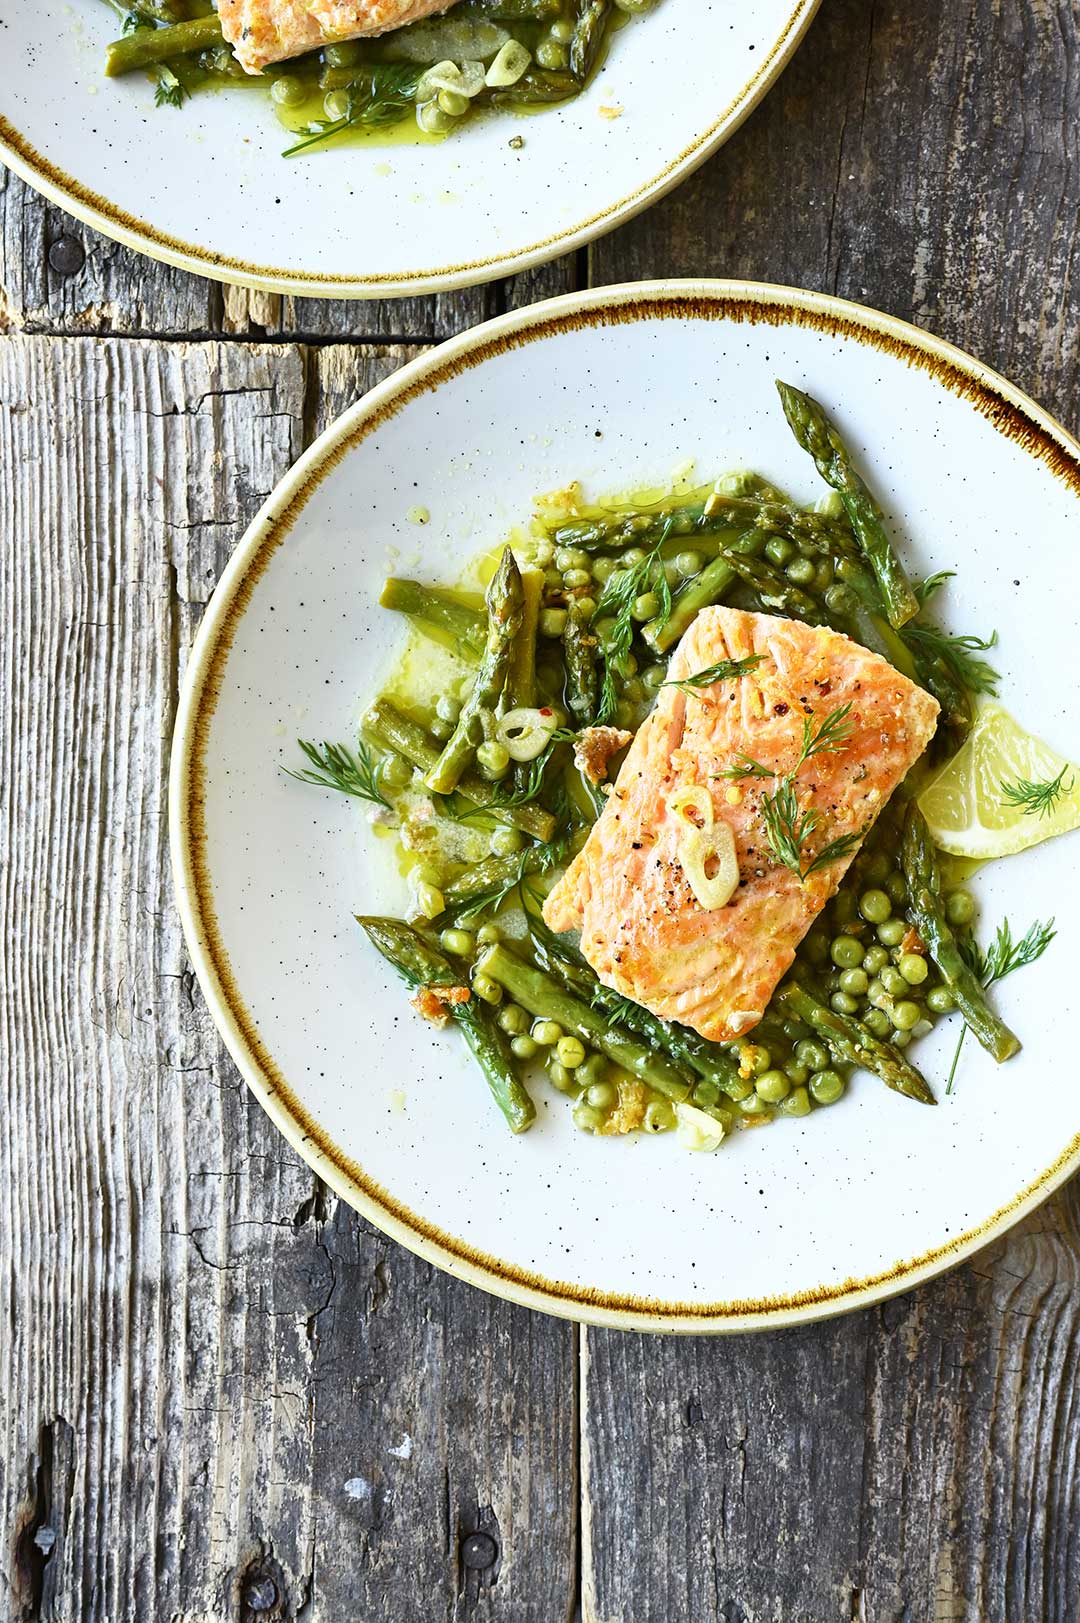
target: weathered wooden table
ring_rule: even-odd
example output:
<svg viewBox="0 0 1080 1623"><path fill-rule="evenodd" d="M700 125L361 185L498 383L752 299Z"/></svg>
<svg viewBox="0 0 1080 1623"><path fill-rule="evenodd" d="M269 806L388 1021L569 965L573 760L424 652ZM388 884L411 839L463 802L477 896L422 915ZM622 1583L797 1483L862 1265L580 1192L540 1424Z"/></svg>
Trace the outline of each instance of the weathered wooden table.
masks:
<svg viewBox="0 0 1080 1623"><path fill-rule="evenodd" d="M744 275L838 292L922 323L1002 370L1077 428L1080 18L1071 0L825 0L802 52L767 102L721 154L665 203L589 251L531 276L453 296L365 306L283 300L228 290L152 265L79 227L0 170L0 647L2 654L0 1290L0 1618L117 1622L556 1623L580 1613L593 1623L1032 1623L1080 1618L1079 1194L1076 1183L979 1260L920 1291L835 1323L750 1339L673 1341L583 1330L510 1307L444 1277L379 1235L319 1186L251 1100L218 1041L188 966L170 893L164 807L168 743L185 657L202 610L247 520L290 463L337 412L414 352L503 308L582 284L668 274Z"/></svg>

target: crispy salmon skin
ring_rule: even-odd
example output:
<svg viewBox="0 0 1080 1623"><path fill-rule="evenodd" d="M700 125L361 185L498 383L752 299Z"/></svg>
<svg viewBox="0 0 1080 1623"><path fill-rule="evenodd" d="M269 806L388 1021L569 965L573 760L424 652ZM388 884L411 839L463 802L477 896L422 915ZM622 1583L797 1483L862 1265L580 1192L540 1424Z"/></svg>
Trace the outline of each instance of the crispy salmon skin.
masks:
<svg viewBox="0 0 1080 1623"><path fill-rule="evenodd" d="M377 35L449 9L457 0L219 0L219 14L223 34L241 65L248 73L257 74L270 64L322 46Z"/></svg>
<svg viewBox="0 0 1080 1623"><path fill-rule="evenodd" d="M934 699L883 660L834 630L724 607L703 609L687 631L670 662L669 681L685 679L722 661L761 656L760 664L742 676L687 690L667 684L633 742L602 814L585 846L547 898L543 917L553 931L581 930L581 949L601 981L666 1020L680 1021L711 1040L729 1041L753 1029L805 934L846 873L857 847L803 879L771 855L761 803L800 762L806 717L815 728L841 706L850 705L841 747L807 759L795 777L799 808L818 812L820 822L806 842L804 869L825 844L849 834L860 842L934 733L939 707ZM699 904L681 867L678 844L686 826L668 806L679 789L703 785L712 800L715 821L731 827L739 869L739 883L727 906L709 910ZM773 776L735 780L721 775L748 756Z"/></svg>

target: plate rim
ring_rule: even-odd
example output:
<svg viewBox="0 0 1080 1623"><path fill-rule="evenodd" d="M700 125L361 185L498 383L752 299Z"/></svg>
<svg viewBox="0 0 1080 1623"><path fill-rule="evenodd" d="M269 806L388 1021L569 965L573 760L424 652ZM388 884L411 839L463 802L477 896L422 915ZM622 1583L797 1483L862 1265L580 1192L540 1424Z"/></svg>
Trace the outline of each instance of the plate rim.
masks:
<svg viewBox="0 0 1080 1623"><path fill-rule="evenodd" d="M587 219L532 244L478 260L427 271L402 270L365 276L258 265L211 251L160 230L79 182L45 156L0 111L0 157L19 177L53 203L106 236L157 261L215 281L282 295L352 299L393 298L451 291L525 272L581 247L637 215L670 192L726 142L764 98L799 48L822 0L793 0L793 9L783 29L759 67L715 121L662 170L622 198Z"/></svg>
<svg viewBox="0 0 1080 1623"><path fill-rule="evenodd" d="M584 290L501 315L426 351L376 386L337 418L287 472L246 529L209 600L188 659L176 716L170 764L169 825L171 866L184 936L208 1009L243 1078L289 1143L338 1196L400 1244L448 1272L516 1304L597 1326L681 1334L728 1334L807 1323L868 1306L927 1281L973 1255L1039 1206L1080 1166L1079 1133L1042 1173L985 1221L939 1246L868 1277L758 1301L666 1303L653 1298L610 1294L526 1272L437 1229L410 1211L344 1155L298 1100L258 1039L233 980L209 896L210 879L199 854L202 750L232 643L232 630L268 561L288 534L310 495L352 447L420 394L506 350L577 326L625 324L653 317L703 316L710 319L808 326L865 342L930 372L1080 496L1080 442L1024 392L962 350L895 317L830 295L758 281L667 279Z"/></svg>

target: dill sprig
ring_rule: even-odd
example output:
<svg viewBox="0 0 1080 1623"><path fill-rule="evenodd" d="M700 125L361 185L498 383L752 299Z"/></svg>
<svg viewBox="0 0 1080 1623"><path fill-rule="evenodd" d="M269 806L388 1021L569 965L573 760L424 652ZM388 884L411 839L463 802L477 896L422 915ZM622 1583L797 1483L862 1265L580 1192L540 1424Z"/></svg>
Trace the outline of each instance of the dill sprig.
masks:
<svg viewBox="0 0 1080 1623"><path fill-rule="evenodd" d="M521 887L526 878L544 874L563 863L568 855L571 839L575 829L571 827L551 841L525 848L519 853L515 870L506 879L473 896L461 908L450 908L457 923L469 922L484 913L497 911Z"/></svg>
<svg viewBox="0 0 1080 1623"><path fill-rule="evenodd" d="M156 67L155 107L170 106L178 108L182 106L188 95L187 90L175 73L165 64Z"/></svg>
<svg viewBox="0 0 1080 1623"><path fill-rule="evenodd" d="M922 581L914 584L914 593L922 609L949 579L955 578L955 570L943 570L933 573Z"/></svg>
<svg viewBox="0 0 1080 1623"><path fill-rule="evenodd" d="M310 741L298 740L299 746L311 764L310 768L296 771L286 768L287 774L299 781L334 790L390 809L390 803L382 791L381 782L386 760L377 760L365 742L359 741L355 756L347 746L325 742L320 746Z"/></svg>
<svg viewBox="0 0 1080 1623"><path fill-rule="evenodd" d="M654 547L641 562L630 569L615 570L605 583L593 616L593 624L610 617L613 622L600 648L604 667L597 721L602 724L610 720L616 711L617 699L615 672L630 653L634 632L633 606L639 597L654 591L660 602L660 612L656 619L659 625L666 624L672 609L671 590L664 570L661 549L670 532L672 520L667 520Z"/></svg>
<svg viewBox="0 0 1080 1623"><path fill-rule="evenodd" d="M775 777L775 772L747 755L740 752L733 764L713 776L721 779L740 780L748 778L767 779Z"/></svg>
<svg viewBox="0 0 1080 1623"><path fill-rule="evenodd" d="M816 729L813 717L803 715L803 737L800 756L795 772L807 761L817 755L839 751L850 740L854 725L850 715L852 704L848 702L828 714Z"/></svg>
<svg viewBox="0 0 1080 1623"><path fill-rule="evenodd" d="M997 645L998 635L995 630L987 640L974 635L953 636L935 627L911 623L903 629L903 637L915 650L942 662L957 681L972 694L984 694L996 698L999 672L987 662L977 656L988 651Z"/></svg>
<svg viewBox="0 0 1080 1623"><path fill-rule="evenodd" d="M814 809L801 807L793 780L789 777L784 779L774 793L762 797L761 812L770 851L776 861L796 874L803 882L814 873L848 855L859 843L861 833L849 833L830 841L807 863L805 848L810 837L820 826L820 814Z"/></svg>
<svg viewBox="0 0 1080 1623"><path fill-rule="evenodd" d="M998 927L992 945L984 951L973 936L964 936L958 939L959 951L984 986L989 986L1005 978L1016 970L1032 963L1042 956L1056 935L1055 919L1044 921L1036 920L1019 940L1014 940L1010 923L1006 918ZM951 1066L945 1093L951 1093L968 1028L966 1023L961 1030Z"/></svg>
<svg viewBox="0 0 1080 1623"><path fill-rule="evenodd" d="M1000 782L1002 803L1015 807L1028 815L1046 817L1051 815L1061 797L1072 790L1074 780L1071 776L1067 784L1064 777L1071 769L1067 763L1053 780L1040 782L1018 778L1014 783Z"/></svg>
<svg viewBox="0 0 1080 1623"><path fill-rule="evenodd" d="M282 157L292 157L309 150L350 128L382 125L398 121L412 105L420 71L406 64L379 63L369 65L366 71L371 76L366 84L355 83L349 88L346 114L339 119L315 121L307 126L301 139L283 151Z"/></svg>
<svg viewBox="0 0 1080 1623"><path fill-rule="evenodd" d="M661 686L673 686L687 692L711 686L716 683L741 677L751 672L764 661L764 655L752 655L740 660L724 660L683 679L672 679L665 682Z"/></svg>

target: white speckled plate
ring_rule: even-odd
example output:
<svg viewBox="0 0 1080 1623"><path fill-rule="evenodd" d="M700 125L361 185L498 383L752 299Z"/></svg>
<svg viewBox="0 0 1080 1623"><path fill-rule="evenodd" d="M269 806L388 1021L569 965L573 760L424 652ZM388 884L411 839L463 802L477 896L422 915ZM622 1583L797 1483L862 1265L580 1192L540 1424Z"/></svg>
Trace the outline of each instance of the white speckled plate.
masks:
<svg viewBox="0 0 1080 1623"><path fill-rule="evenodd" d="M591 292L497 320L420 358L355 405L297 464L248 531L211 602L186 676L172 768L172 842L181 911L196 969L217 1022L244 1075L288 1137L338 1192L396 1238L457 1274L527 1304L601 1323L671 1330L727 1330L788 1323L864 1304L926 1278L974 1250L1056 1188L1080 1159L1080 1097L1062 1057L1062 1034L1075 1030L1080 939L1075 834L987 868L976 881L985 929L1007 914L1018 926L1057 913L1060 934L1042 962L1002 983L995 1000L1026 1042L1022 1055L1000 1070L970 1041L954 1094L943 1095L955 1022L918 1046L919 1061L942 1095L936 1111L905 1101L862 1074L837 1107L736 1136L714 1156L686 1154L673 1139L594 1140L575 1131L565 1099L544 1088L537 1127L519 1139L507 1133L455 1034L437 1034L410 1014L398 983L352 925L352 912L400 909L402 891L359 807L284 778L295 735L346 738L404 635L376 600L388 562L442 580L528 515L533 495L579 477L596 492L662 482L691 456L702 476L751 465L808 500L820 492L815 473L786 430L772 382L779 374L828 402L880 493L914 573L955 566L941 612L955 630L1000 630L1004 702L1059 750L1080 756L1080 696L1071 678L1080 631L1073 581L1080 540L1080 447L1027 398L962 354L894 320L814 294L752 285L670 283ZM420 531L405 516L416 502L430 507L432 524Z"/></svg>
<svg viewBox="0 0 1080 1623"><path fill-rule="evenodd" d="M0 158L56 202L105 233L154 257L210 277L293 294L371 297L433 292L522 271L586 242L656 200L719 146L754 107L793 54L820 0L666 0L617 35L605 67L581 99L540 116L485 118L436 146L357 146L286 160L280 154L290 141L266 99L240 89L196 96L181 110L154 108L153 89L142 75L107 81L102 70L104 47L117 34L118 20L103 0L39 0L7 6L0 22ZM623 109L619 117L602 117L601 107ZM525 138L519 151L508 144L514 134Z"/></svg>

